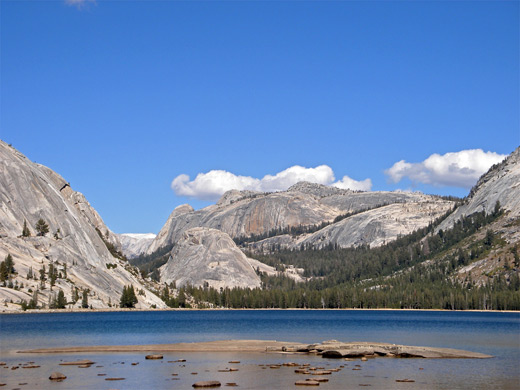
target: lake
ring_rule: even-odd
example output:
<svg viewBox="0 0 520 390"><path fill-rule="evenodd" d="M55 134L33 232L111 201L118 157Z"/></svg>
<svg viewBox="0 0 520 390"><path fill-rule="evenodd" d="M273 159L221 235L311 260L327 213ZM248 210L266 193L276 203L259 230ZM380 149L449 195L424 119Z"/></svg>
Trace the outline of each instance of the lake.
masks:
<svg viewBox="0 0 520 390"><path fill-rule="evenodd" d="M383 389L455 389L520 389L520 313L419 311L352 310L238 310L186 311L64 313L0 315L1 343L1 359L9 368L0 368L0 383L6 383L8 388L99 389L108 388L131 389L189 389L194 382L202 380L219 380L223 383L233 382L243 389L295 388L294 381L307 378L294 373L294 368L269 369L266 365L290 362L342 369L319 386L328 389L357 389L361 386ZM60 346L155 344L219 340L228 339L262 339L314 343L326 340L387 342L408 345L455 348L493 355L493 359L370 359L366 362L325 359L318 356L253 353L170 353L159 361L145 360L142 353L69 354L62 355L18 354L17 350ZM73 360L86 357L97 363L89 368L58 366L61 360ZM52 371L62 371L68 378L61 383L51 383L47 378ZM239 371L223 373L217 370L229 367L229 360L240 360ZM11 370L12 366L32 361L40 368ZM124 377L125 381L107 382L105 377ZM414 383L399 383L395 379L413 379ZM187 362L167 363L182 358Z"/></svg>

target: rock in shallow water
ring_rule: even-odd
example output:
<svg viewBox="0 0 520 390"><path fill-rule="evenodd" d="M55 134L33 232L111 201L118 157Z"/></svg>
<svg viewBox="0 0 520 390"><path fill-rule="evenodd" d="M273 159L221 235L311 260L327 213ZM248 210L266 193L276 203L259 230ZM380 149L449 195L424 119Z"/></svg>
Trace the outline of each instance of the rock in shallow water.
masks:
<svg viewBox="0 0 520 390"><path fill-rule="evenodd" d="M49 378L50 380L61 381L67 378L65 375L59 372L53 372L50 376Z"/></svg>
<svg viewBox="0 0 520 390"><path fill-rule="evenodd" d="M192 387L197 388L205 388L220 387L221 385L222 384L218 381L201 381L193 384Z"/></svg>

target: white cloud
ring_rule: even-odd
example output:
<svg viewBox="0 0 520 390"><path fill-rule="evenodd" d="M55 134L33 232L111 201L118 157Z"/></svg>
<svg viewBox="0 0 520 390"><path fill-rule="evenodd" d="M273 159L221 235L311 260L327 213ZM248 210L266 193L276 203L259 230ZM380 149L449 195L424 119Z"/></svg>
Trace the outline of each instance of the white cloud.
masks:
<svg viewBox="0 0 520 390"><path fill-rule="evenodd" d="M447 153L443 155L435 154L432 155L422 162L416 163L410 163L403 160L397 162L390 168L384 171L390 180L395 183L400 182L404 177L408 177L413 183L422 183L437 186L447 186L467 188L471 188L484 173L494 164L501 162L507 156L491 152L485 152L481 149L475 149L471 150L464 150L459 152Z"/></svg>
<svg viewBox="0 0 520 390"><path fill-rule="evenodd" d="M371 179L367 178L367 179L361 181L357 181L347 176L344 176L343 179L332 184L333 186L344 189L347 189L363 191L370 191L372 187L372 183Z"/></svg>
<svg viewBox="0 0 520 390"><path fill-rule="evenodd" d="M79 9L80 9L89 4L95 4L96 2L96 0L64 0L66 5L75 6Z"/></svg>
<svg viewBox="0 0 520 390"><path fill-rule="evenodd" d="M206 173L199 173L194 180L190 180L189 176L185 174L178 175L172 182L171 186L176 195L190 197L205 200L216 200L227 191L232 189L241 190L249 190L265 192L283 191L300 181L306 181L326 185L333 185L340 188L349 188L355 190L370 190L372 184L370 179L368 179L358 182L345 175L341 181L334 183L335 177L332 169L328 165L323 165L313 168L306 168L301 166L295 165L280 172L274 175L267 175L260 179L247 176L236 175L227 171L221 170L212 170Z"/></svg>

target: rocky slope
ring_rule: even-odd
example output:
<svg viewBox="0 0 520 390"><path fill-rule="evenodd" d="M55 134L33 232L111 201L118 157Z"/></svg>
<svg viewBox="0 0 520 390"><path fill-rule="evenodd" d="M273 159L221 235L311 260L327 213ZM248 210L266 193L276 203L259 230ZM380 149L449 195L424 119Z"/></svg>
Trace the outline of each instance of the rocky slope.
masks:
<svg viewBox="0 0 520 390"><path fill-rule="evenodd" d="M156 235L152 233L141 234L127 233L117 235L119 240L121 243L121 250L124 255L129 259L135 258L144 253L153 241L155 239Z"/></svg>
<svg viewBox="0 0 520 390"><path fill-rule="evenodd" d="M507 211L507 214L510 219L517 219L520 215L520 147L518 147L502 162L492 167L487 173L483 175L472 189L465 203L461 206L442 223L438 228L445 230L453 225L460 218L483 210L489 214L494 210L496 202L499 201L502 208Z"/></svg>
<svg viewBox="0 0 520 390"><path fill-rule="evenodd" d="M218 289L222 287L236 287L251 288L260 287L261 281L247 258L228 235L216 229L199 227L190 229L184 232L182 237L176 244L167 263L160 268L161 281L169 284L174 282L178 288L188 284L195 286L204 286L205 282L209 286Z"/></svg>
<svg viewBox="0 0 520 390"><path fill-rule="evenodd" d="M379 246L396 239L399 236L408 234L427 225L450 210L453 206L453 202L439 200L431 201L426 195L422 201L403 203L397 203L375 208L352 216L330 225L314 233L295 237L284 235L266 239L249 245L250 249L257 251L270 252L274 249L297 249L302 247L319 249L331 245L342 248L362 245Z"/></svg>
<svg viewBox="0 0 520 390"><path fill-rule="evenodd" d="M383 208L375 213L363 213L356 221L363 217L369 218L363 223L367 230L358 233L365 238L362 242L372 245L378 245L385 240L390 240L413 229L427 225L432 219L444 213L453 204L438 197L416 193L394 192L356 192L310 183L300 182L283 192L269 193L262 193L247 191L229 191L223 195L217 204L196 211L188 205L182 205L174 210L154 241L147 250L147 255L173 244L180 239L185 230L195 227L208 227L220 230L228 234L233 238L265 234L274 230L279 230L290 227L309 226L332 223L336 217L349 213L354 213L378 208L384 205L399 205L394 208ZM318 246L336 242L342 245L351 245L353 240L349 238L353 233L344 222L333 229L329 228ZM400 205L412 203L424 205L408 207L421 212L420 217L414 215L412 210L402 215L400 211L408 209ZM388 224L383 221L399 218L399 223ZM274 241L283 240L287 241L287 237L277 236ZM381 215L385 211L389 211L390 215ZM361 242L359 236L353 241ZM288 240L294 244L295 240ZM301 241L302 237L295 241Z"/></svg>
<svg viewBox="0 0 520 390"><path fill-rule="evenodd" d="M118 304L124 285L132 284L140 293L138 306L144 308L153 305L163 307L162 301L144 287L135 269L125 262L113 257L107 248L107 243L116 250L121 247L118 238L106 227L98 213L92 208L83 195L72 190L67 182L60 176L48 168L32 162L13 148L0 141L0 259L4 259L8 253L13 257L15 272L10 278L13 288L0 287L0 300L10 307L11 299L15 303L23 299L29 302L34 291L38 290L38 300L40 305L47 305L59 289L63 290L68 302L72 302L72 296L75 289L88 292L89 305L95 308L108 307L109 303ZM43 283L39 280L39 270L45 267L47 272L52 263L62 277L56 278L56 284L52 289L48 280ZM34 226L39 219L43 219L48 224L49 233L38 236ZM30 233L30 237L21 237L25 220ZM32 272L34 278L26 277ZM74 306L79 306L81 302L76 302ZM13 305L14 310L20 306Z"/></svg>

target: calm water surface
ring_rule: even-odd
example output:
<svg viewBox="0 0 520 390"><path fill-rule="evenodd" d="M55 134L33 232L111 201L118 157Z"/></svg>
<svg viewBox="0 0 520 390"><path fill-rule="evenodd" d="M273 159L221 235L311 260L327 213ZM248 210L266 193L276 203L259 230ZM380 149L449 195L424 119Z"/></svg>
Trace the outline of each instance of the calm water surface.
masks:
<svg viewBox="0 0 520 390"><path fill-rule="evenodd" d="M189 389L194 382L201 380L220 380L223 384L234 381L243 389L294 388L294 381L307 378L294 373L294 368L270 369L258 365L293 361L328 367L346 366L319 387L331 389L358 389L362 385L383 389L397 388L414 389L520 389L520 313L443 312L342 310L338 311L263 310L259 311L179 311L157 312L71 313L0 315L1 359L9 366L34 360L41 368L12 370L0 368L0 382L7 384L7 388L91 389L95 388L144 389ZM446 359L438 360L416 359L371 359L367 362L347 362L311 356L213 353L169 354L161 361L145 361L143 354L32 355L15 353L17 350L58 346L152 344L220 340L224 339L264 339L314 343L331 339L346 341L376 341L402 344L463 349L493 355L494 359ZM89 358L101 367L81 368L58 366L59 360L72 360L78 358ZM52 384L47 378L50 372L57 370L67 374L67 381ZM228 360L241 360L238 372L221 373L217 370L229 367ZM96 374L125 377L125 381L107 382ZM395 379L413 378L416 383L397 383ZM187 359L186 363L166 363L180 358ZM352 370L356 364L361 364L363 370ZM140 363L132 367L131 362Z"/></svg>

